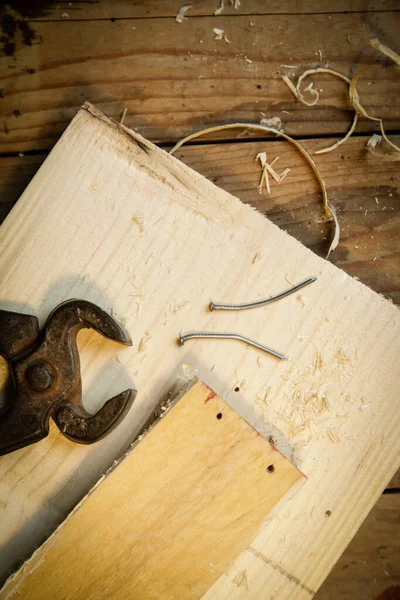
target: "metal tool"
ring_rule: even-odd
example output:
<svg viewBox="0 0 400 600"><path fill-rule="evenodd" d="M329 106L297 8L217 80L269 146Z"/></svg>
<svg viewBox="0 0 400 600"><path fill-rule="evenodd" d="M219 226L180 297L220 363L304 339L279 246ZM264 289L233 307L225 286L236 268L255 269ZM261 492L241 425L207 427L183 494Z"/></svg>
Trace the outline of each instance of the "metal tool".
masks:
<svg viewBox="0 0 400 600"><path fill-rule="evenodd" d="M37 317L0 310L0 354L9 362L14 393L0 410L0 456L41 440L48 435L51 416L61 432L72 441L87 444L94 443L109 433L124 417L135 399L136 390L128 389L107 401L97 413L92 415L85 410L82 403L82 390L79 354L76 341L77 332L83 328L92 328L104 336L128 346L132 345L130 337L114 319L97 306L85 300L68 300L55 308L48 318L40 334Z"/></svg>

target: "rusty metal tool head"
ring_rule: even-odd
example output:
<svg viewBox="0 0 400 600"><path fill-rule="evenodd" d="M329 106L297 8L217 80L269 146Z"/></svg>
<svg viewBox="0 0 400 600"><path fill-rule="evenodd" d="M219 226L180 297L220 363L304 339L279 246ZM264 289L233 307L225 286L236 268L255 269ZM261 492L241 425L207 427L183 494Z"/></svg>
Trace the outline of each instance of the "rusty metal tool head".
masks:
<svg viewBox="0 0 400 600"><path fill-rule="evenodd" d="M92 415L85 410L82 403L82 389L79 356L76 339L78 331L83 328L91 328L108 338L126 345L132 345L130 338L114 319L97 306L84 300L69 300L54 308L40 333L37 317L0 310L0 354L9 362L14 392L0 411L0 456L41 440L48 435L50 416L54 420L61 432L72 441L89 444L97 441L109 433L127 413L136 395L136 390L129 389L108 400L96 414Z"/></svg>

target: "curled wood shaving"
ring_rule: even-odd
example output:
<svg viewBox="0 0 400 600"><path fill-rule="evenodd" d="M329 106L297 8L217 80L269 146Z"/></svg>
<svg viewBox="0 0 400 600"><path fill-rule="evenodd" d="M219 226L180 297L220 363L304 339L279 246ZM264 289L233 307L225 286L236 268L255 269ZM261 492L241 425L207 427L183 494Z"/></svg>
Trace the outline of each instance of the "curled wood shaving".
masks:
<svg viewBox="0 0 400 600"><path fill-rule="evenodd" d="M383 120L380 118L375 117L369 114L363 106L361 105L356 87L356 84L358 80L365 72L372 67L368 66L357 73L352 79L350 84L349 93L350 99L352 104L354 108L359 114L368 119L378 122L380 129L382 137L388 145L398 153L400 154L400 148L395 144L388 138L384 129Z"/></svg>
<svg viewBox="0 0 400 600"><path fill-rule="evenodd" d="M344 137L340 139L332 145L316 151L314 151L314 154L322 154L330 152L336 149L337 148L349 139L353 133L356 127L358 120L358 115L355 111L352 124L350 128Z"/></svg>
<svg viewBox="0 0 400 600"><path fill-rule="evenodd" d="M329 68L323 68L307 69L298 79L295 86L290 79L285 75L281 76L283 80L292 92L298 101L307 106L312 106L316 105L319 99L319 93L310 85L304 91L308 91L314 95L314 99L311 101L306 100L301 91L301 86L304 79L310 75L322 73L334 76L346 82L350 87L351 80L341 73ZM354 131L358 120L357 110L354 115L352 124L349 130L345 136L333 144L320 150L315 151L314 154L321 154L331 152L347 141Z"/></svg>
<svg viewBox="0 0 400 600"><path fill-rule="evenodd" d="M322 196L322 202L325 215L334 223L334 236L328 250L327 259L331 252L337 247L340 236L340 228L335 209L329 200L324 180L314 160L303 146L296 140L285 133L276 129L259 124L238 123L227 124L204 129L189 135L180 140L168 153L173 154L186 143L192 140L207 134L229 129L237 128L261 131L273 133L280 137L282 137L294 145L305 158L311 167L320 185Z"/></svg>
<svg viewBox="0 0 400 600"><path fill-rule="evenodd" d="M319 93L310 85L304 91L310 92L314 97L311 102L306 99L301 91L301 84L306 77L313 74L322 73L330 74L339 78L349 84L349 96L351 104L355 111L352 124L346 135L331 146L315 151L315 154L322 154L332 151L347 141L354 131L358 120L359 115L379 123L382 138L395 152L395 154L381 155L384 160L396 161L400 159L400 148L388 138L384 129L383 120L373 116L368 113L361 103L356 88L357 80L372 66L368 66L357 73L351 80L343 74L328 68L319 68L306 70L298 79L295 86L287 75L281 75L282 79L292 92L298 101L307 106L314 106L319 101ZM378 39L372 39L370 42L371 46L384 54L400 66L400 56L388 47L380 43ZM368 145L368 149L373 152L375 148Z"/></svg>
<svg viewBox="0 0 400 600"><path fill-rule="evenodd" d="M375 49L376 49L388 57L394 62L398 65L400 66L400 56L392 50L386 46L381 43L378 39L375 38L370 40L370 45Z"/></svg>
<svg viewBox="0 0 400 600"><path fill-rule="evenodd" d="M175 18L176 22L181 23L188 18L185 17L186 12L193 7L191 6L193 5L183 5L179 10Z"/></svg>

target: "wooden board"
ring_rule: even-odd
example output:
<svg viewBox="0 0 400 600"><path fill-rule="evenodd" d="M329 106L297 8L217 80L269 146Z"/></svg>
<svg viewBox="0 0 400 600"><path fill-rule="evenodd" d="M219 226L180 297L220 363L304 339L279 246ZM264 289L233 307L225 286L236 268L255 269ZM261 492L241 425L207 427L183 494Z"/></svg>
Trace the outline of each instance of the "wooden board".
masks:
<svg viewBox="0 0 400 600"><path fill-rule="evenodd" d="M89 19L130 18L175 17L182 4L179 0L143 0L132 3L126 0L116 0L111 3L107 0L99 0L95 2L88 2L84 0L71 2L63 1L56 4L49 3L37 4L18 4L18 10L14 7L10 11L10 6L6 4L6 12L14 15L16 19L21 18L26 20ZM301 14L349 12L378 12L386 10L395 10L398 6L396 0L329 0L304 0L300 3L295 4L290 0L269 0L268 3L257 0L248 0L242 1L239 8L235 10L230 1L226 0L223 16L240 14L244 15L292 13ZM212 16L219 5L219 0L193 0L188 16Z"/></svg>
<svg viewBox="0 0 400 600"><path fill-rule="evenodd" d="M394 304L400 304L400 272L396 266L400 251L400 206L399 201L400 173L397 163L384 161L379 157L366 152L364 137L353 136L341 150L316 157L320 170L337 209L342 230L342 235L338 248L331 256L332 262L376 291L393 300ZM266 140L262 142L250 142L185 146L177 152L177 157L222 188L254 207L319 255L326 253L327 244L324 238L329 232L329 225L320 221L320 201L313 174L292 146L278 140ZM45 155L0 158L0 219L6 216L45 159ZM257 193L260 170L254 159L260 151L266 151L268 156L279 156L281 167L291 167L291 172L284 185L272 187L270 195ZM316 149L335 143L333 138L320 140L300 140L304 147L312 154ZM390 483L390 488L400 488L400 470ZM392 136L393 143L400 144L400 136Z"/></svg>
<svg viewBox="0 0 400 600"><path fill-rule="evenodd" d="M129 415L114 433L92 448L73 445L52 429L50 437L33 447L8 456L0 462L3 510L2 542L7 545L7 559L2 565L5 572L42 540L126 446L183 363L196 366L207 383L261 433L274 438L280 450L299 464L309 481L206 594L208 599L251 597L309 598L316 590L361 523L398 466L400 416L396 406L399 373L394 369L400 348L400 322L397 308L311 252L257 213L159 149L92 110L80 112L1 227L0 254L3 306L36 313L42 320L57 303L71 296L83 296L124 319L134 341L134 348L121 350L94 335L81 337L85 398L90 410L134 381L140 393ZM291 360L282 364L237 342L196 341L181 347L175 342L181 329L237 330L288 353ZM244 301L277 292L309 275L318 275L318 281L300 294L251 313L211 313L206 309L210 300ZM245 570L249 589L238 586L236 577Z"/></svg>
<svg viewBox="0 0 400 600"><path fill-rule="evenodd" d="M400 523L400 494L384 494L378 501L374 508L365 520L357 534L338 561L333 570L316 595L314 600L395 600L399 597L400 587L400 538L398 534Z"/></svg>
<svg viewBox="0 0 400 600"><path fill-rule="evenodd" d="M252 17L236 15L221 20L214 17L191 18L179 25L173 18L102 20L90 22L64 19L54 22L35 21L29 24L28 44L19 30L12 40L4 42L9 53L1 58L0 108L2 116L0 131L0 153L51 148L86 98L118 121L125 107L128 111L125 124L154 141L170 142L204 126L241 121L259 123L262 114L280 117L287 133L299 136L344 134L350 126L353 112L349 107L346 84L327 74L315 79L315 87L322 90L318 106L308 107L298 103L280 77L282 73L293 75L311 67L328 66L348 75L368 65L376 65L359 84L360 99L372 115L383 117L388 131L400 128L400 109L398 101L398 69L394 67L382 68L389 61L369 45L370 38L378 37L398 52L396 33L400 23L400 12L369 13L366 17L356 13L300 15L292 14ZM231 44L215 40L213 30L218 25L223 25ZM375 125L370 121L360 120L358 131L373 131ZM330 36L325 35L328 21Z"/></svg>
<svg viewBox="0 0 400 600"><path fill-rule="evenodd" d="M207 386L198 379L177 403L163 413L163 417L110 474L94 489L77 509L33 557L0 592L0 598L5 599L15 594L27 600L53 600L57 598L95 600L106 593L108 598L165 599L198 599L210 588L230 563L254 538L270 513L286 496L291 495L305 483L305 477L266 440L262 437Z"/></svg>

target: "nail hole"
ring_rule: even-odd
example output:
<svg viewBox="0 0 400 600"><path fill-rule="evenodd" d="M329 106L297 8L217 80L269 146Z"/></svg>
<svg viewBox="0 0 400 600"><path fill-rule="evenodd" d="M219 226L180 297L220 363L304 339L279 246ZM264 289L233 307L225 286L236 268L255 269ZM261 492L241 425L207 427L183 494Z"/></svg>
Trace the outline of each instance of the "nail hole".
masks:
<svg viewBox="0 0 400 600"><path fill-rule="evenodd" d="M223 417L222 413L218 413L216 416L216 417L218 420L222 419L222 415Z"/></svg>
<svg viewBox="0 0 400 600"><path fill-rule="evenodd" d="M325 517L328 518L331 516L332 512L329 510L328 509L325 513Z"/></svg>
<svg viewBox="0 0 400 600"><path fill-rule="evenodd" d="M267 472L272 473L275 471L275 468L273 464L269 465L267 468Z"/></svg>
<svg viewBox="0 0 400 600"><path fill-rule="evenodd" d="M233 391L238 392L240 391L240 387L237 386L236 388L235 386L235 390Z"/></svg>

